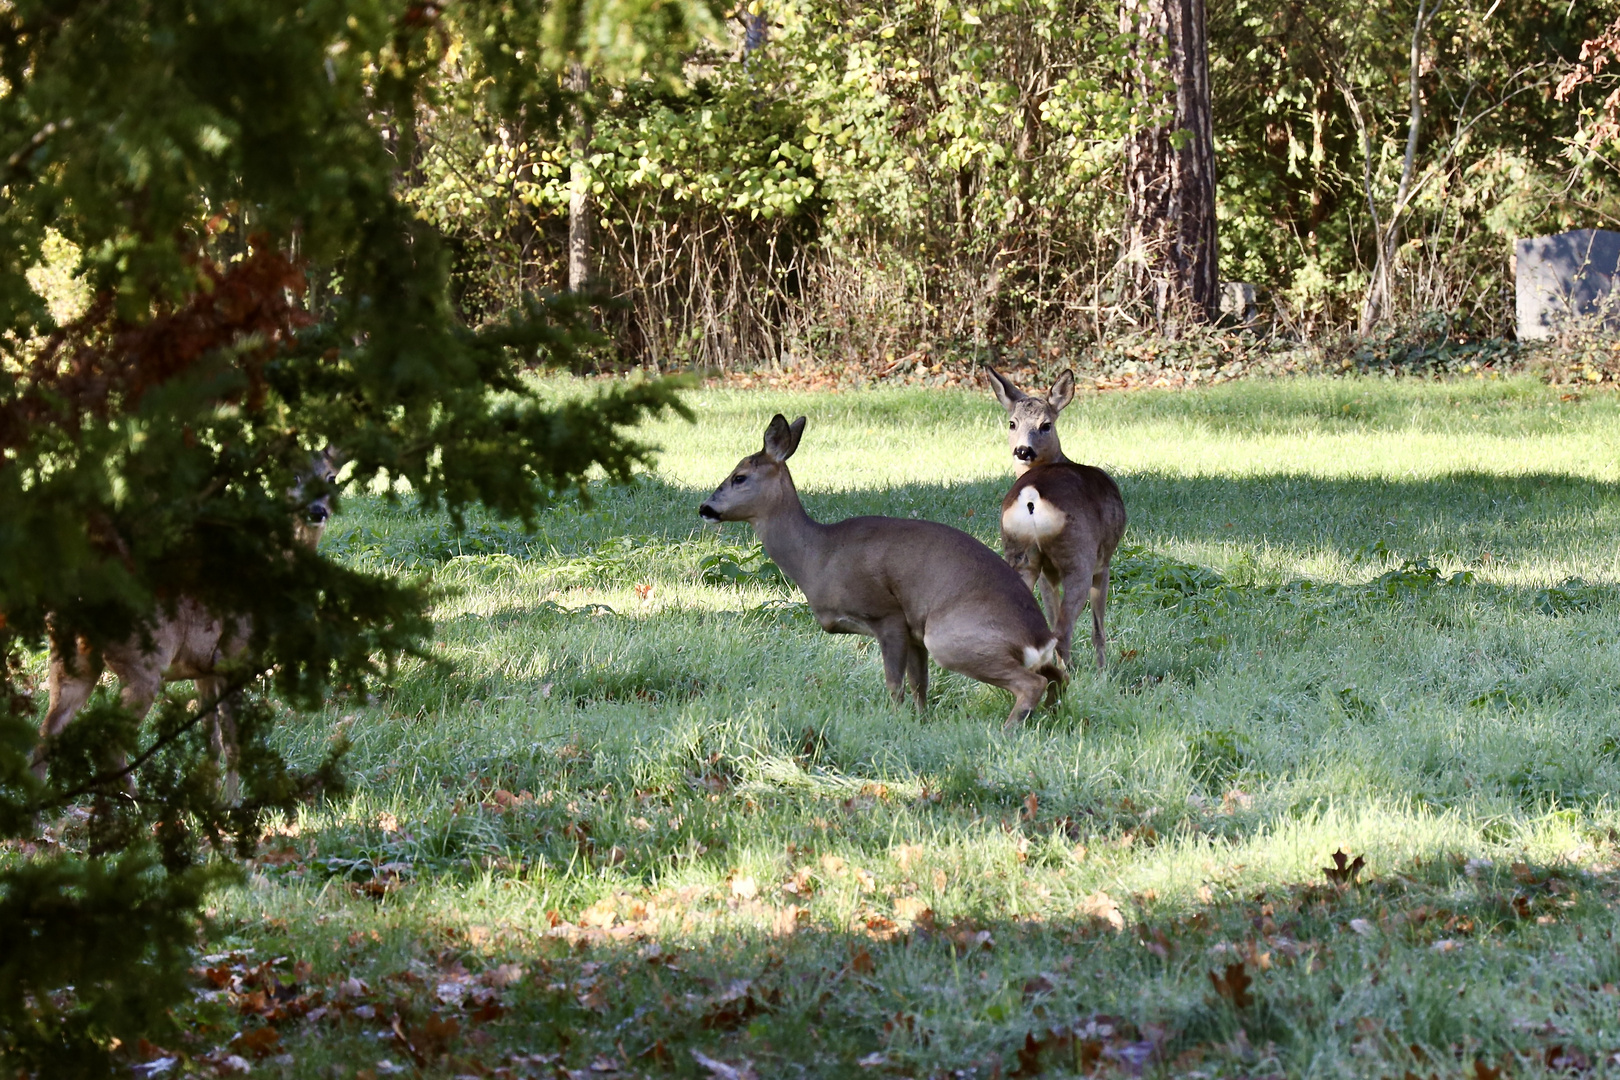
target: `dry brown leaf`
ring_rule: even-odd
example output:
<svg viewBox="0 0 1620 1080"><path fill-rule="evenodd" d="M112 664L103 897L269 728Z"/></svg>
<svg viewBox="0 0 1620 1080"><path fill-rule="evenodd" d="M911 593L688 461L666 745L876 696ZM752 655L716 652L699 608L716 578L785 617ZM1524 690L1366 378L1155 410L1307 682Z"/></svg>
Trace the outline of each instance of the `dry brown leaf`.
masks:
<svg viewBox="0 0 1620 1080"><path fill-rule="evenodd" d="M1215 972L1209 972L1209 978L1219 996L1229 1002L1236 1008L1242 1009L1252 1005L1255 999L1247 990L1252 984L1252 979L1246 972L1244 963L1240 961L1226 966L1224 975L1219 975Z"/></svg>
<svg viewBox="0 0 1620 1080"><path fill-rule="evenodd" d="M1116 901L1104 891L1100 891L1083 898L1078 905L1079 913L1106 922L1116 931L1123 931L1125 924L1124 917Z"/></svg>
<svg viewBox="0 0 1620 1080"><path fill-rule="evenodd" d="M1329 881L1339 886L1343 887L1355 884L1365 864L1364 858L1358 854L1352 861L1341 848L1332 854L1333 867L1323 867L1322 871Z"/></svg>
<svg viewBox="0 0 1620 1080"><path fill-rule="evenodd" d="M920 863L926 854L926 849L920 845L914 844L905 844L892 849L891 854L898 867L903 871L909 871L913 865Z"/></svg>

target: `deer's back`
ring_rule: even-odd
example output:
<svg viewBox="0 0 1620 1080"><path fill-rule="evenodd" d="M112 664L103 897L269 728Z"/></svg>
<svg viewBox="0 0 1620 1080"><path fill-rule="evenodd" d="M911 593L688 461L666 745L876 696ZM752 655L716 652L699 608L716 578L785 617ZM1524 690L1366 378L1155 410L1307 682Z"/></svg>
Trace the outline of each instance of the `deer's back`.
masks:
<svg viewBox="0 0 1620 1080"><path fill-rule="evenodd" d="M920 627L930 619L961 613L1003 624L1037 643L1050 636L1035 600L1015 571L991 549L967 533L938 522L873 516L847 519L824 527L830 564L836 564L843 573L830 575L836 584L823 595L832 604L867 608L869 614L880 615L883 608L904 611L909 624ZM818 599L805 590L814 609Z"/></svg>
<svg viewBox="0 0 1620 1080"><path fill-rule="evenodd" d="M1092 466L1065 462L1034 466L1015 480L1002 503L1002 535L1005 542L1043 547L1075 544L1094 545L1100 558L1110 557L1122 537L1126 523L1125 507L1118 486L1106 472Z"/></svg>

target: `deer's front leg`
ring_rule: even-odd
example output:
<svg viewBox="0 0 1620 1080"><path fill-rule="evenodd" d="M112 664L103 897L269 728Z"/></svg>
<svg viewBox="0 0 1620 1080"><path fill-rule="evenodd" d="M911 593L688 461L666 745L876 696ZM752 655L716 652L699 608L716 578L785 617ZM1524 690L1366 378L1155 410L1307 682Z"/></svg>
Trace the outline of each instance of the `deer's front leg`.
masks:
<svg viewBox="0 0 1620 1080"><path fill-rule="evenodd" d="M912 650L910 636L902 620L893 620L877 627L875 635L879 641L884 667L885 681L890 697L896 706L904 703L905 680Z"/></svg>

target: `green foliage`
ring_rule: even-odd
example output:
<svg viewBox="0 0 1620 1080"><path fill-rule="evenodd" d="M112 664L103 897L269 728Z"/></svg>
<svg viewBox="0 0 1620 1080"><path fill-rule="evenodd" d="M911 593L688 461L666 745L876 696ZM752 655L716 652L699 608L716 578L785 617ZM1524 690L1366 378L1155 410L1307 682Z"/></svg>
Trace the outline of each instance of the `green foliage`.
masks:
<svg viewBox="0 0 1620 1080"><path fill-rule="evenodd" d="M760 585L773 588L787 588L789 583L778 566L764 555L763 549L757 543L751 550L730 549L705 556L698 565L700 581L708 585Z"/></svg>
<svg viewBox="0 0 1620 1080"><path fill-rule="evenodd" d="M0 210L0 706L0 821L6 839L35 839L37 819L90 805L84 828L48 844L51 855L0 861L0 1053L45 1076L106 1070L108 1049L147 1030L181 990L177 972L203 887L224 873L212 860L254 851L266 816L340 787L341 742L307 772L292 772L268 743L277 708L309 706L386 681L402 658L426 656L428 587L322 556L298 540L300 517L314 498L336 499L345 484L405 491L459 528L471 506L528 524L560 495L585 495L588 472L622 483L652 452L628 432L647 416L680 407L672 382L621 383L589 397L545 398L529 369L568 363L592 340L584 300L520 294L476 328L462 320L449 292L450 249L398 191L417 151L418 112L437 100L449 42L439 7L382 0L333 0L291 8L262 0L147 0L109 5L21 0L0 12L0 149L6 198ZM235 620L252 660L223 663L237 722L242 790L228 799L206 733L219 703L176 691L146 720L96 702L49 747L49 780L38 784L27 769L39 711L20 662L51 640L90 655L148 633L180 597ZM505 123L552 123L561 107L556 65L571 55L619 72L658 72L713 20L701 4L472 2L455 6L476 75L454 92ZM335 444L345 460L341 482L310 474L311 453Z"/></svg>
<svg viewBox="0 0 1620 1080"><path fill-rule="evenodd" d="M597 273L624 305L609 321L618 359L658 365L820 365L857 358L878 370L993 344L1028 349L1043 359L1094 344L1109 353L1136 328L1116 289L1123 134L1153 106L1127 100L1119 89L1131 49L1112 7L1004 0L969 7L919 0L885 6L782 0L739 9L727 40L694 47L680 80L619 80L605 70L587 104L593 131L583 157L571 148L574 132L500 116L468 91L481 69L451 48L444 93L467 107L436 109L420 126L422 152L409 189L413 207L453 235L460 300L477 320L497 316L524 288L560 282L575 166L592 201ZM1284 6L1268 0L1225 0L1208 13L1223 279L1257 283L1262 323L1291 340L1330 341L1355 317L1376 260L1375 215L1393 250L1393 309L1352 365L1388 371L1471 371L1509 361L1511 238L1591 223L1616 207L1611 143L1578 133L1606 91L1606 75L1556 102L1550 91L1609 15L1601 3L1533 4L1509 20L1486 0L1443 5L1418 38L1422 118L1403 195L1415 4Z"/></svg>

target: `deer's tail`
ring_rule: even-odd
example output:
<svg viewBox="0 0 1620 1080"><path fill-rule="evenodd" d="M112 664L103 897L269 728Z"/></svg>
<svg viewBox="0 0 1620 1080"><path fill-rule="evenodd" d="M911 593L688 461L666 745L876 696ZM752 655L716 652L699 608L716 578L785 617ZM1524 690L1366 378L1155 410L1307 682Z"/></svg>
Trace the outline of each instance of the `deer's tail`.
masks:
<svg viewBox="0 0 1620 1080"><path fill-rule="evenodd" d="M1023 651L1024 667L1055 682L1067 682L1068 674L1062 658L1056 652L1057 640L1054 635L1040 648L1027 644Z"/></svg>

